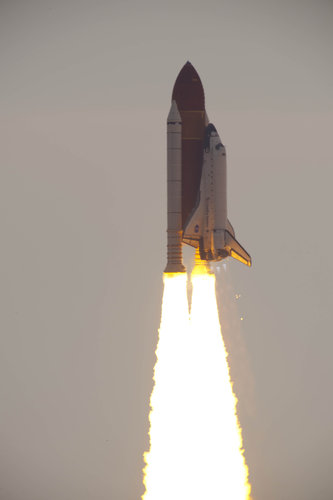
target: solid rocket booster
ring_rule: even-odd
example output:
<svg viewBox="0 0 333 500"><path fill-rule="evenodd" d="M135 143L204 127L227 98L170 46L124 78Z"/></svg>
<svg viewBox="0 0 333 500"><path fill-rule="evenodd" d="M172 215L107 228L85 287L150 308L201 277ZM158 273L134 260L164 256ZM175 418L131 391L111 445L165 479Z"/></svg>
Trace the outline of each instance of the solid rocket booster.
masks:
<svg viewBox="0 0 333 500"><path fill-rule="evenodd" d="M182 263L182 126L181 117L175 100L173 100L167 120L167 217L168 221L167 232L167 265L164 272L169 273L174 273L185 272L185 268Z"/></svg>

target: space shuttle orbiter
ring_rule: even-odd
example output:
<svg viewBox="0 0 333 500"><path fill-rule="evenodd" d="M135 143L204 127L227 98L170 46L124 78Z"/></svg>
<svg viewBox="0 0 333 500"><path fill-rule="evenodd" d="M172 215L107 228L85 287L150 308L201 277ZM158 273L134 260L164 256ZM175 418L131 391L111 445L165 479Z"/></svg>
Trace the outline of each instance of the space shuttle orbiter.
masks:
<svg viewBox="0 0 333 500"><path fill-rule="evenodd" d="M168 188L168 260L165 273L185 272L182 260L182 243L198 248L201 260L206 261L218 261L230 256L251 267L251 257L235 238L235 232L227 217L226 153L225 148L213 124L209 123L205 109L203 88L199 77L193 66L188 61L179 73L174 86L172 97L172 103L167 122L167 166Z"/></svg>

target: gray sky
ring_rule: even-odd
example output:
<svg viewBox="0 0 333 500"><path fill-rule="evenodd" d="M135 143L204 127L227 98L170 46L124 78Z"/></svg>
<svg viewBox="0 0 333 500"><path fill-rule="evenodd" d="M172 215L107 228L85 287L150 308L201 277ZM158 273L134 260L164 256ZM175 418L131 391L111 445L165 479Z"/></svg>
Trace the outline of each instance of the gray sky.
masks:
<svg viewBox="0 0 333 500"><path fill-rule="evenodd" d="M126 500L138 498L142 492L142 453L147 449L148 409L161 300L166 238L166 121L173 83L182 65L189 59L199 72L205 89L207 111L228 150L228 212L238 238L254 258L252 270L233 261L217 276L221 316L236 391L254 500L332 500L333 494L332 300L333 296L332 175L333 79L332 61L333 5L330 0L252 1L98 1L0 1L1 118L0 179L1 258L0 263L0 500Z"/></svg>

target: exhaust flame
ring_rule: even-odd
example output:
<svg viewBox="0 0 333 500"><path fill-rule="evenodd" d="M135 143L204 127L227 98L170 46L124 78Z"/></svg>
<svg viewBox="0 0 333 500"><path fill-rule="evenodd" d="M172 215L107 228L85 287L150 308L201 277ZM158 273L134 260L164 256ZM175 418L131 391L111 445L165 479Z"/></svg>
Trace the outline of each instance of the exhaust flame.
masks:
<svg viewBox="0 0 333 500"><path fill-rule="evenodd" d="M142 500L250 500L250 486L248 480L248 471L243 454L241 432L236 412L237 399L233 393L227 361L227 355L222 338L215 292L215 276L208 273L205 267L196 266L192 275L192 296L191 315L189 319L185 274L164 274L164 290L159 340L156 352L157 359L154 371L155 384L151 395L150 430L150 451L145 454L144 484L146 489Z"/></svg>

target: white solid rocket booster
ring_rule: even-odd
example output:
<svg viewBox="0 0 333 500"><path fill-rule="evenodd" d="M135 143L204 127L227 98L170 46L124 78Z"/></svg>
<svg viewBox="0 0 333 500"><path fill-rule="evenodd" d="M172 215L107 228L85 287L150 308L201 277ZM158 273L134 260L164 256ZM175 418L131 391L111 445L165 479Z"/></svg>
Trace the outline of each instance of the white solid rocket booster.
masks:
<svg viewBox="0 0 333 500"><path fill-rule="evenodd" d="M174 273L185 272L185 268L182 262L182 126L181 117L175 100L173 100L167 120L167 264L164 273Z"/></svg>

